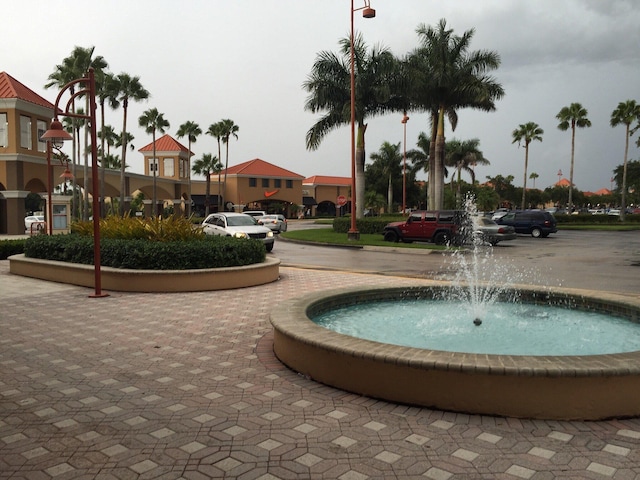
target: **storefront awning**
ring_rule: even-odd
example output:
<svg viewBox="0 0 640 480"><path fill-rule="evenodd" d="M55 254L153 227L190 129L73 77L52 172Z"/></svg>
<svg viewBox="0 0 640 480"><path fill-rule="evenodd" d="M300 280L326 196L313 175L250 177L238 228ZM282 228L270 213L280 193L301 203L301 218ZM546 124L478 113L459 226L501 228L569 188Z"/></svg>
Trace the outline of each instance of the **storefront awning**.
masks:
<svg viewBox="0 0 640 480"><path fill-rule="evenodd" d="M312 197L308 196L303 196L303 205L306 206L313 206L317 205L317 204L316 200Z"/></svg>

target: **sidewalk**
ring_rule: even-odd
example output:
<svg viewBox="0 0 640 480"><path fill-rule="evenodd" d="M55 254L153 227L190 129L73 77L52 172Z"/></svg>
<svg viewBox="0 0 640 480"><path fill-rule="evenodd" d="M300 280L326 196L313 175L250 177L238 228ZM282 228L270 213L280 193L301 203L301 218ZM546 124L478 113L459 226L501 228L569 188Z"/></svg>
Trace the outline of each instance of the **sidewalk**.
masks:
<svg viewBox="0 0 640 480"><path fill-rule="evenodd" d="M269 313L290 297L344 285L378 285L388 283L389 277L284 267L279 282L240 290L178 294L132 294L113 292L106 298L90 299L88 289L9 275L9 261L0 261L0 479L263 479L436 479L631 479L640 478L640 418L593 422L536 421L452 413L387 403L320 385L283 367L273 355ZM410 285L419 280L393 279Z"/></svg>

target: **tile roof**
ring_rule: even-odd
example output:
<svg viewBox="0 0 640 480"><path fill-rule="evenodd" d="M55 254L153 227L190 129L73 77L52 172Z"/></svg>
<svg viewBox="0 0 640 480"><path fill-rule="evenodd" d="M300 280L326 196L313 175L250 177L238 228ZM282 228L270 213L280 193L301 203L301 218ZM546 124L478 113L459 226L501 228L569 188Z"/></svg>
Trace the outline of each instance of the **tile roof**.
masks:
<svg viewBox="0 0 640 480"><path fill-rule="evenodd" d="M347 186L351 185L351 177L325 176L320 175L316 175L306 178L303 182L304 185L343 185Z"/></svg>
<svg viewBox="0 0 640 480"><path fill-rule="evenodd" d="M570 181L564 177L557 182L556 181L555 186L567 187L570 185Z"/></svg>
<svg viewBox="0 0 640 480"><path fill-rule="evenodd" d="M156 152L188 152L188 148L183 145L177 141L168 134L166 134L161 137L156 139ZM153 141L147 145L143 147L138 150L140 152L153 152ZM195 153L190 152L192 156Z"/></svg>
<svg viewBox="0 0 640 480"><path fill-rule="evenodd" d="M226 172L229 175L257 176L264 177L292 177L298 179L302 179L305 177L270 163L258 158L251 160L228 168ZM220 173L225 174L224 170Z"/></svg>
<svg viewBox="0 0 640 480"><path fill-rule="evenodd" d="M50 108L53 112L54 105L5 72L0 72L0 99L11 99L15 98L21 100L43 107Z"/></svg>

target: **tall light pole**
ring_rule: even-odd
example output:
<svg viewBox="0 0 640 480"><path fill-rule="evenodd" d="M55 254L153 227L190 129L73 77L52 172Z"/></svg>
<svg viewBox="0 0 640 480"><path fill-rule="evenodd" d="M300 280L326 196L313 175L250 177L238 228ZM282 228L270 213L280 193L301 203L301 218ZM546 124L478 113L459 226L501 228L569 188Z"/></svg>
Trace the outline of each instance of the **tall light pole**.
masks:
<svg viewBox="0 0 640 480"><path fill-rule="evenodd" d="M349 240L359 240L360 236L357 226L356 219L356 170L355 147L355 87L354 30L354 15L355 11L363 11L363 18L371 18L375 17L375 10L371 8L369 0L364 0L364 6L359 8L354 8L354 0L351 0L350 17L350 89L351 96L350 101L351 116L350 120L351 134L351 222L348 237Z"/></svg>
<svg viewBox="0 0 640 480"><path fill-rule="evenodd" d="M404 110L404 115L401 121L403 125L403 193L402 212L404 216L406 213L406 128L409 118Z"/></svg>
<svg viewBox="0 0 640 480"><path fill-rule="evenodd" d="M69 82L61 88L54 105L54 117L48 130L42 135L42 139L55 145L62 141L73 139L63 128L58 119L58 115L89 120L92 163L92 191L94 262L94 294L89 296L95 298L109 296L101 291L100 241L100 207L99 200L100 194L99 189L97 156L96 95L95 77L93 68L89 68L86 76ZM69 110L76 97L88 95L89 105L89 110L87 114L79 114ZM80 90L71 94L63 111L58 106L64 93L76 84L80 84ZM52 174L49 174L49 191L51 191ZM50 156L51 149L49 146L48 151Z"/></svg>

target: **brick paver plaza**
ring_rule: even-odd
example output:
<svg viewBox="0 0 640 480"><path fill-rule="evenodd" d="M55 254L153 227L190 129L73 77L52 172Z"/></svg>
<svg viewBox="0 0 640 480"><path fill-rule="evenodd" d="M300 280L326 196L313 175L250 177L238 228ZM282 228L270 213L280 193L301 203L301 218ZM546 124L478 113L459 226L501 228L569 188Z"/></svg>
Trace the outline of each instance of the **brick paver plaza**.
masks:
<svg viewBox="0 0 640 480"><path fill-rule="evenodd" d="M134 294L111 292L108 298L90 299L88 289L9 275L7 261L0 262L0 479L209 479L435 479L640 479L640 418L592 422L539 421L453 413L388 403L320 385L283 367L273 355L269 313L290 297L343 285L381 285L389 280L382 276L282 267L280 280L270 285L229 291L180 294Z"/></svg>

